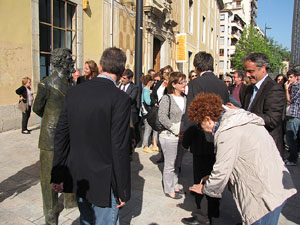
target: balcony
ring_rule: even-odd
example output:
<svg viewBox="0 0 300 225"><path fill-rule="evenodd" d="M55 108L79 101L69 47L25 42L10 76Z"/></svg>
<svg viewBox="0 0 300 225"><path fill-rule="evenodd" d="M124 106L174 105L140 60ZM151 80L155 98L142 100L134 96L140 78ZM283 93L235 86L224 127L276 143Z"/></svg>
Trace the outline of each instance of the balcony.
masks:
<svg viewBox="0 0 300 225"><path fill-rule="evenodd" d="M241 36L241 35L236 34L232 34L231 37L231 39L234 39L239 40Z"/></svg>
<svg viewBox="0 0 300 225"><path fill-rule="evenodd" d="M237 22L233 21L231 24L232 27L235 27L241 31L243 31L243 29Z"/></svg>

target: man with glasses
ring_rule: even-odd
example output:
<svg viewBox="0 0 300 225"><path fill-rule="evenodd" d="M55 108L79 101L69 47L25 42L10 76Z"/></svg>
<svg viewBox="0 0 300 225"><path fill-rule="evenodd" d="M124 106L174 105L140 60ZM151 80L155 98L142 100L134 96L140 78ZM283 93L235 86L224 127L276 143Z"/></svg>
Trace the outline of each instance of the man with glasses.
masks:
<svg viewBox="0 0 300 225"><path fill-rule="evenodd" d="M268 74L268 70L270 65L268 57L262 53L252 53L245 57L244 62L244 67L246 74L250 81L252 85L249 85L246 90L244 100L242 100L242 107L247 110L263 118L265 123L265 127L273 138L281 155L283 150L282 129L282 122L284 107L286 103L286 99L285 94L283 88L270 78Z"/></svg>
<svg viewBox="0 0 300 225"><path fill-rule="evenodd" d="M234 85L233 90L232 88L231 94L238 102L239 103L241 104L241 99L243 99L245 94L246 88L245 84L243 82L245 74L243 71L237 70L239 71L235 71L233 75Z"/></svg>

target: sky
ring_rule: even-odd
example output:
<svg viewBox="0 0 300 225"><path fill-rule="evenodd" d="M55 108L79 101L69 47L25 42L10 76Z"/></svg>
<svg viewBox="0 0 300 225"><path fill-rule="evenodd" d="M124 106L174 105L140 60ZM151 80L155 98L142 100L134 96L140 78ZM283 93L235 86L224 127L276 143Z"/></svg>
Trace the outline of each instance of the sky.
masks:
<svg viewBox="0 0 300 225"><path fill-rule="evenodd" d="M294 0L258 0L258 13L256 20L259 27L264 31L265 30L265 26L273 28L266 31L268 37L273 37L275 41L276 41L284 47L287 47L290 51L291 47L292 23L293 18L293 14Z"/></svg>

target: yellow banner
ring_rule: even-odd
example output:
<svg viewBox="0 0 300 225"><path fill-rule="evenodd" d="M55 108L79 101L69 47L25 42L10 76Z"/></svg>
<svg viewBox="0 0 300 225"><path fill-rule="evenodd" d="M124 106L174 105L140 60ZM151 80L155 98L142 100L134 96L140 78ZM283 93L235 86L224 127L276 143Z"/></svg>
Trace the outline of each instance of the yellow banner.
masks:
<svg viewBox="0 0 300 225"><path fill-rule="evenodd" d="M185 62L187 61L186 54L186 34L184 33L180 33L182 34L177 34L176 37L176 61L177 63L181 62Z"/></svg>

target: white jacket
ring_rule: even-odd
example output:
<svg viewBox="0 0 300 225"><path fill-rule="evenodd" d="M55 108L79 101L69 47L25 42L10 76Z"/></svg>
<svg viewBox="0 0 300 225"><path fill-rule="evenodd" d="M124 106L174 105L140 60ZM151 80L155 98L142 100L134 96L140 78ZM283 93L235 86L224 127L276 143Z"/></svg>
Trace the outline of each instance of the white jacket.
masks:
<svg viewBox="0 0 300 225"><path fill-rule="evenodd" d="M253 114L242 109L231 109L226 111L221 120L220 125L214 137L214 143L217 150L216 155L216 161L210 176L203 188L203 192L212 197L220 197L228 181L228 184L231 190L244 224L251 224L258 220L271 211L282 204L285 200L293 195L297 192L292 181L290 174L285 166L273 139L265 128L263 119Z"/></svg>

